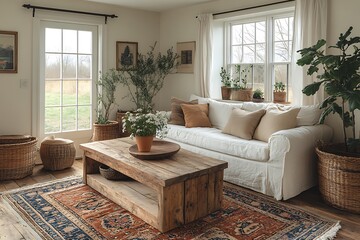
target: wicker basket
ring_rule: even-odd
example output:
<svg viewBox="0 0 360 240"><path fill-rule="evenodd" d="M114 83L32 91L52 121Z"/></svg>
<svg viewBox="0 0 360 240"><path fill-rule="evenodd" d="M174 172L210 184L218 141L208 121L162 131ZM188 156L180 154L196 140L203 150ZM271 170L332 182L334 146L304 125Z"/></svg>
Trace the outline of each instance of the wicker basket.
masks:
<svg viewBox="0 0 360 240"><path fill-rule="evenodd" d="M35 165L37 148L36 146L37 140L35 137L20 135L8 135L4 136L0 136L0 180L5 180L20 179L32 174Z"/></svg>
<svg viewBox="0 0 360 240"><path fill-rule="evenodd" d="M101 175L105 178L109 180L123 180L128 179L128 176L125 175L111 168L106 165L103 164L99 166L99 170Z"/></svg>
<svg viewBox="0 0 360 240"><path fill-rule="evenodd" d="M54 170L60 170L68 168L72 166L74 162L76 152L73 141L68 139L56 138L45 138L42 142L40 148L40 155L45 169L56 171Z"/></svg>
<svg viewBox="0 0 360 240"><path fill-rule="evenodd" d="M318 164L319 178L319 188L325 202L337 208L357 213L360 213L360 157L350 157L333 154L328 152L327 149L332 149L336 148L336 145L329 145L327 146L322 146L317 148L316 151L319 158Z"/></svg>
<svg viewBox="0 0 360 240"><path fill-rule="evenodd" d="M98 141L105 140L114 139L118 137L119 125L117 121L110 121L110 123L108 124L94 124L94 127L92 141Z"/></svg>

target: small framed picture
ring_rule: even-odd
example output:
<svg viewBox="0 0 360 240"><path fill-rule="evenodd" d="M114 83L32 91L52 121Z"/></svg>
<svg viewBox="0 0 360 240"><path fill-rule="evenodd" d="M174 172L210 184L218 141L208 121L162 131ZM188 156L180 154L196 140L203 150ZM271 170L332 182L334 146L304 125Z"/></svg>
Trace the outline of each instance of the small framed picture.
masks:
<svg viewBox="0 0 360 240"><path fill-rule="evenodd" d="M0 31L0 73L17 73L17 66L18 46L18 34L17 32L7 31Z"/></svg>
<svg viewBox="0 0 360 240"><path fill-rule="evenodd" d="M126 68L130 68L135 66L137 61L138 49L138 43L136 42L127 42L117 41L116 44L116 66L117 70L121 70Z"/></svg>
<svg viewBox="0 0 360 240"><path fill-rule="evenodd" d="M180 73L193 73L194 71L195 48L196 41L191 41L189 42L178 42L177 45L177 52L179 56L179 64L177 67L177 72Z"/></svg>

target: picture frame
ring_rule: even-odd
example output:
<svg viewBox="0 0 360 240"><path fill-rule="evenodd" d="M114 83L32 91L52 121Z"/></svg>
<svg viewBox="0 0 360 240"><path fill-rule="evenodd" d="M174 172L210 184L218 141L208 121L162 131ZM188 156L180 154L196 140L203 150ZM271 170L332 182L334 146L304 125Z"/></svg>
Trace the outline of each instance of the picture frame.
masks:
<svg viewBox="0 0 360 240"><path fill-rule="evenodd" d="M17 73L18 64L18 32L10 31L0 31L0 73Z"/></svg>
<svg viewBox="0 0 360 240"><path fill-rule="evenodd" d="M177 67L177 72L180 73L193 73L194 71L195 50L196 43L195 41L191 41L187 42L178 42L177 45L177 53L179 56L179 64Z"/></svg>
<svg viewBox="0 0 360 240"><path fill-rule="evenodd" d="M121 70L125 68L129 68L137 66L136 65L138 54L138 42L117 41L116 44L116 68L117 70Z"/></svg>

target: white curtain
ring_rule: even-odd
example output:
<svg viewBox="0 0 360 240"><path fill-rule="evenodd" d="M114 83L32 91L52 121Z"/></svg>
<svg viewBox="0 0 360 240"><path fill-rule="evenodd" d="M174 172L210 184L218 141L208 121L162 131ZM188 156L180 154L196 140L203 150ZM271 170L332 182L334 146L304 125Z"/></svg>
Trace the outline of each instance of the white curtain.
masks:
<svg viewBox="0 0 360 240"><path fill-rule="evenodd" d="M210 97L210 80L212 65L212 47L213 43L212 36L212 30L213 14L202 14L198 16L199 24L198 45L199 51L198 49L199 55L199 64L198 68L200 81L200 89L202 97Z"/></svg>
<svg viewBox="0 0 360 240"><path fill-rule="evenodd" d="M303 48L312 46L320 39L326 39L327 19L327 0L296 0L295 16L294 23L293 49L293 53L292 55L293 59L291 68L290 81L292 92L292 102L297 105L311 105L320 103L324 98L324 91L318 91L314 96L307 96L302 93L302 89L307 85L315 81L316 81L316 73L312 76L306 75L307 67L301 67L296 64L296 60L300 58L300 54L295 52Z"/></svg>

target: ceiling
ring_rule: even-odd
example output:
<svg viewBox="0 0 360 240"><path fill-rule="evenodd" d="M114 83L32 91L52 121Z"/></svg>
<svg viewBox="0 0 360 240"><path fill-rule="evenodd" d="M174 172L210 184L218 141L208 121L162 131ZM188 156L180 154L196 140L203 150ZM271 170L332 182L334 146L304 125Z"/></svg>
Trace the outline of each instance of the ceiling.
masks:
<svg viewBox="0 0 360 240"><path fill-rule="evenodd" d="M196 4L207 2L216 1L214 0L85 0L88 1L109 4L117 5L119 6L132 8L144 10L159 12L180 7L190 6Z"/></svg>

